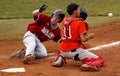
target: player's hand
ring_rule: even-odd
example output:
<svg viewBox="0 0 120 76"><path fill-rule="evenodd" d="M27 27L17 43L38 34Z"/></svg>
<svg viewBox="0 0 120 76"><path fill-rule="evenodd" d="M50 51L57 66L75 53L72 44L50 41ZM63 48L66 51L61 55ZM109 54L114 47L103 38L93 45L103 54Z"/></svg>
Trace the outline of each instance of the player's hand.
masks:
<svg viewBox="0 0 120 76"><path fill-rule="evenodd" d="M48 6L44 4L45 5L40 6L39 11L39 12L43 12L45 9L46 11L46 9Z"/></svg>
<svg viewBox="0 0 120 76"><path fill-rule="evenodd" d="M94 33L90 33L89 35L88 33L88 38L90 39L94 38Z"/></svg>

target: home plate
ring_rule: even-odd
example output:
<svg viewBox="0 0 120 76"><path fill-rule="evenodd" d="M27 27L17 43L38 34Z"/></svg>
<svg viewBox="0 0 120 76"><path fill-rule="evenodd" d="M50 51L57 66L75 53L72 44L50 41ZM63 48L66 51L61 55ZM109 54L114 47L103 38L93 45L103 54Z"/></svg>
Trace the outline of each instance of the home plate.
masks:
<svg viewBox="0 0 120 76"><path fill-rule="evenodd" d="M25 72L25 69L23 68L10 68L6 69L0 70L0 72L7 72L12 73L21 72Z"/></svg>

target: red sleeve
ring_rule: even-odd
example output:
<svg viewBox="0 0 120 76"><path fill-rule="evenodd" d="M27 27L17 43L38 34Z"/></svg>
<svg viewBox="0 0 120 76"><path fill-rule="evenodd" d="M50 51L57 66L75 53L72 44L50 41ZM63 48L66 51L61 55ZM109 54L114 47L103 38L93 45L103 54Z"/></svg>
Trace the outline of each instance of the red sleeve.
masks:
<svg viewBox="0 0 120 76"><path fill-rule="evenodd" d="M89 26L87 22L84 21L85 27L87 31L89 30Z"/></svg>
<svg viewBox="0 0 120 76"><path fill-rule="evenodd" d="M85 25L85 23L83 22L81 22L79 28L79 33L82 34L86 33L87 31Z"/></svg>
<svg viewBox="0 0 120 76"><path fill-rule="evenodd" d="M41 23L47 20L50 20L51 18L51 17L45 14L41 14L41 12L38 16L37 22L40 22Z"/></svg>

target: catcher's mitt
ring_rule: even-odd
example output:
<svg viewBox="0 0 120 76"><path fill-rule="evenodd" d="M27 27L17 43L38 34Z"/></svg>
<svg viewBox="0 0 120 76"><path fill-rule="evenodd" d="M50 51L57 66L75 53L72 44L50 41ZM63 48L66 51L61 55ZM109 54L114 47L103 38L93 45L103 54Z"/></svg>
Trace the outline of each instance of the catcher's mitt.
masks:
<svg viewBox="0 0 120 76"><path fill-rule="evenodd" d="M86 19L88 15L86 10L84 9L86 8L81 7L80 10L80 18L82 18L83 20L87 20Z"/></svg>
<svg viewBox="0 0 120 76"><path fill-rule="evenodd" d="M40 6L39 11L39 12L43 12L48 6L44 4L45 5Z"/></svg>

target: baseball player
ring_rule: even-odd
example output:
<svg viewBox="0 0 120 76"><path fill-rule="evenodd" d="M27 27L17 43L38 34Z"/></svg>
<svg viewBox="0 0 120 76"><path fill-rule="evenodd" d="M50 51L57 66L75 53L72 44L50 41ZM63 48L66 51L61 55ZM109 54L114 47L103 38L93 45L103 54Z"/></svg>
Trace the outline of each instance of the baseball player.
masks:
<svg viewBox="0 0 120 76"><path fill-rule="evenodd" d="M32 62L34 59L43 58L47 57L47 51L44 45L43 46L43 42L50 40L54 40L52 41L58 42L61 38L60 27L59 29L58 23L62 22L63 19L65 15L63 11L60 9L55 10L52 14L51 16L46 15L46 14L40 12L43 12L47 7L48 6L44 5L41 7L39 8L41 9L33 11L32 14L34 18L35 22L33 22L29 24L28 23L27 31L24 36L23 38L23 42L26 47L25 56L23 62L24 64L28 64Z"/></svg>
<svg viewBox="0 0 120 76"><path fill-rule="evenodd" d="M84 71L98 71L99 69L99 67L103 66L104 62L104 60L100 57L96 55L91 52L84 50L86 49L81 48L81 42L83 42L88 41L88 40L93 38L94 36L95 35L91 33L89 34L87 33L87 29L86 29L84 21L80 18L79 18L81 14L80 13L80 9L79 5L75 3L72 3L67 6L67 11L70 16L70 17L64 19L62 23L62 40L60 44L60 49L57 54L57 56L54 61L51 62L51 65L57 67L59 67L63 65L63 63L67 63L66 62L65 58L74 59L72 60L79 61L83 61L83 63L80 67L81 70Z"/></svg>

